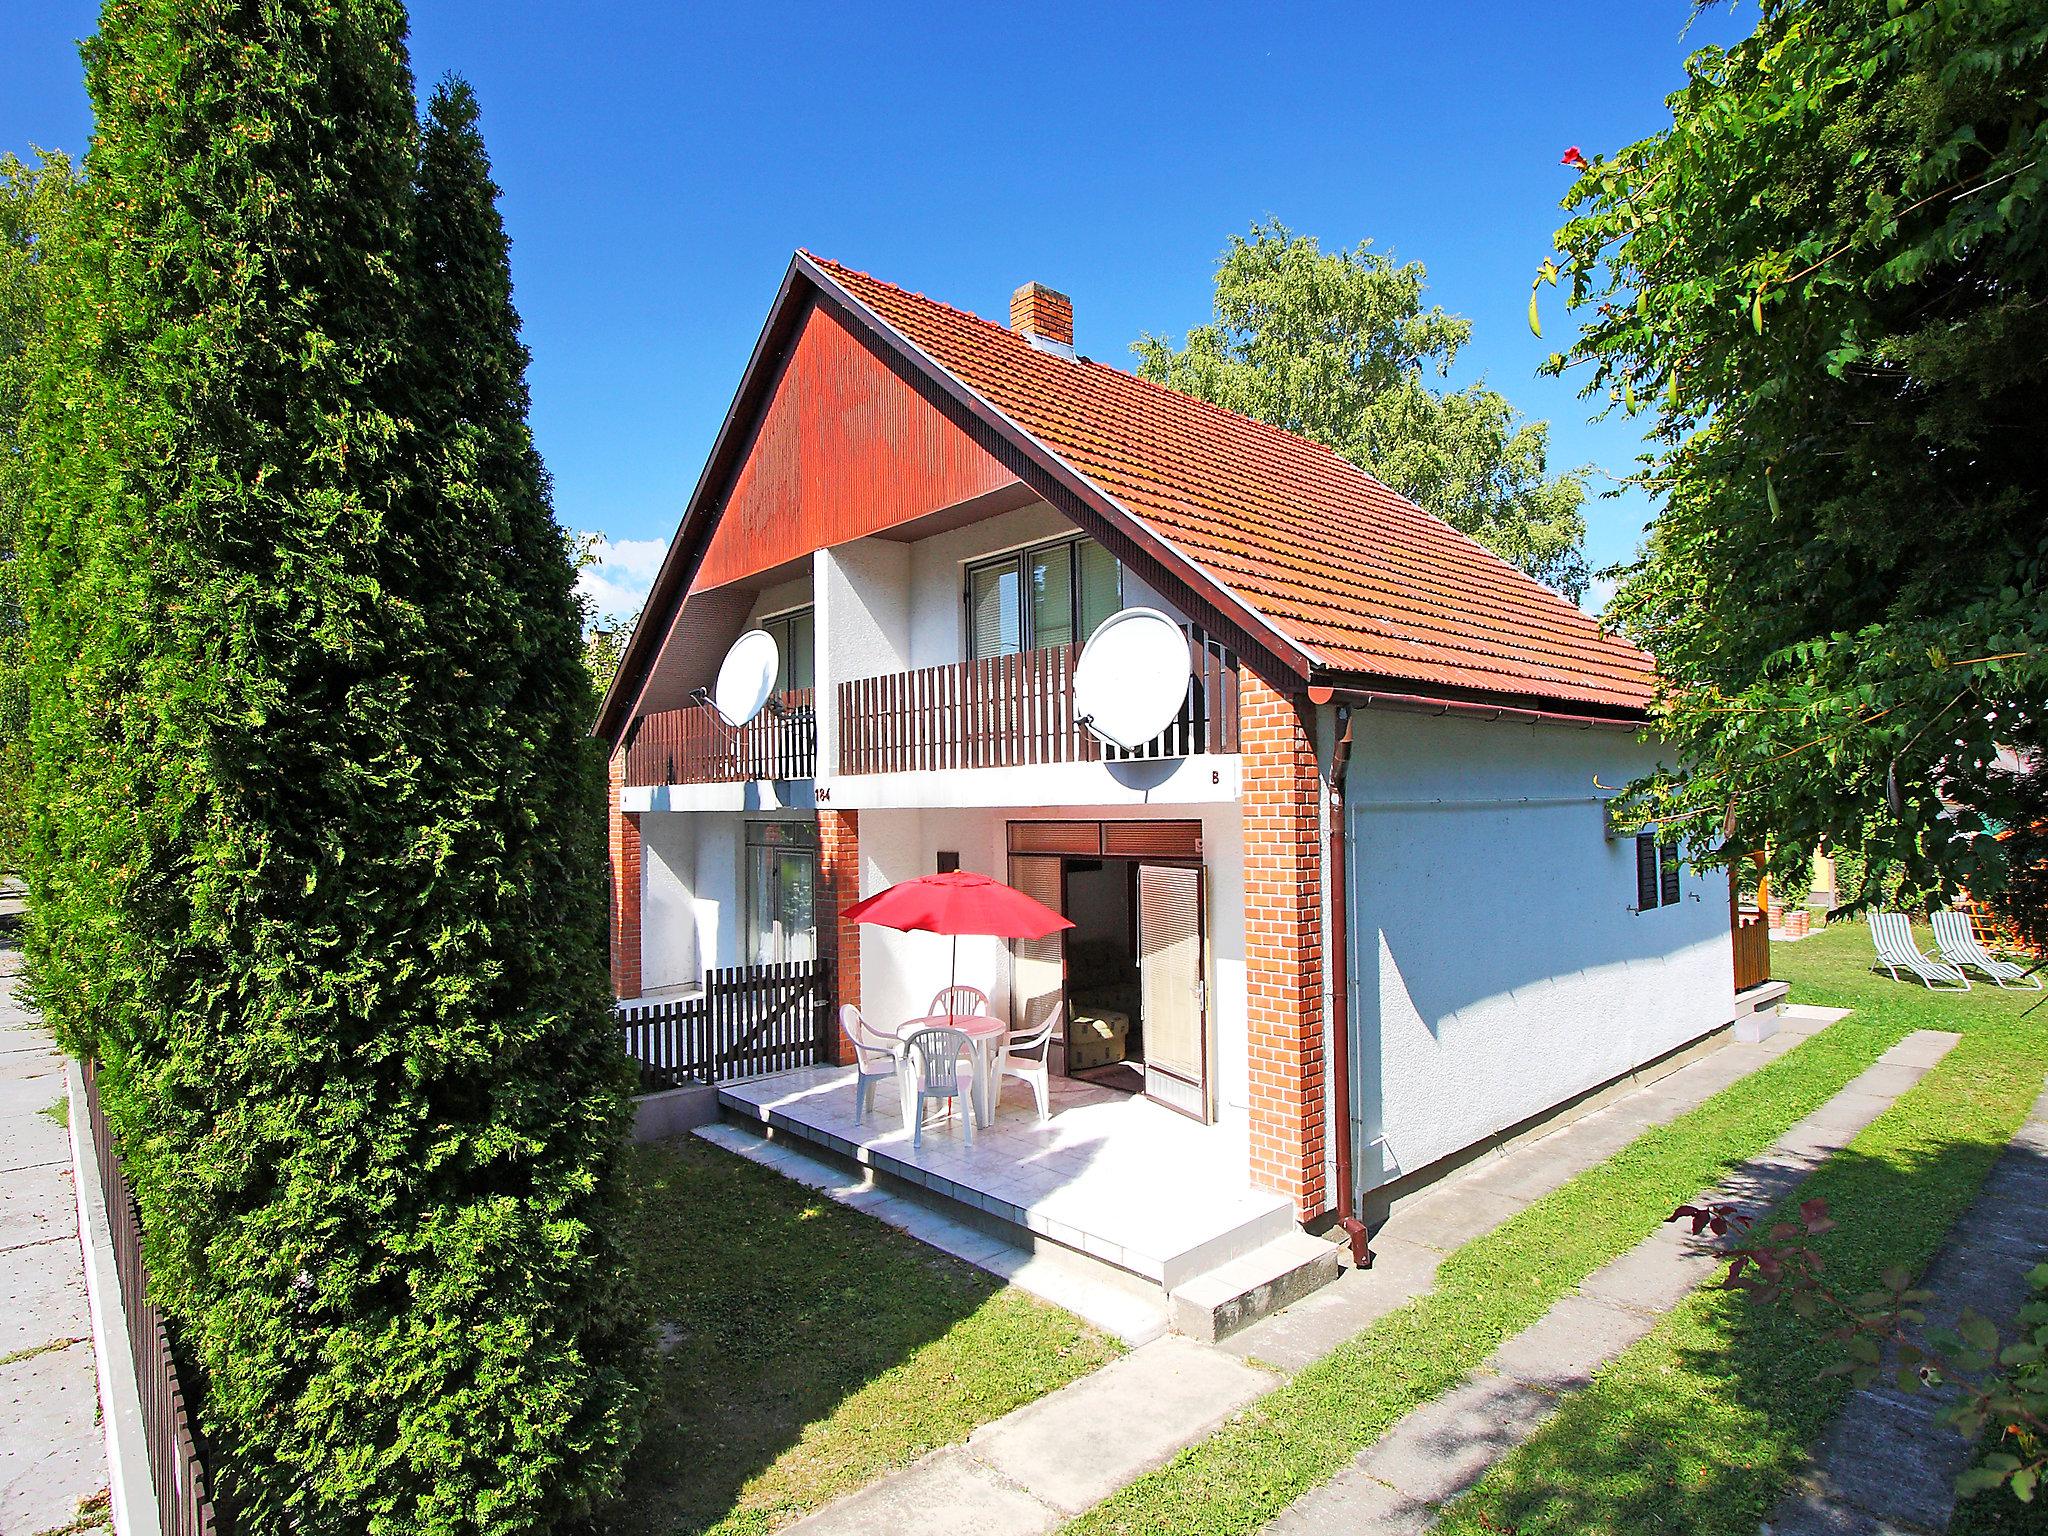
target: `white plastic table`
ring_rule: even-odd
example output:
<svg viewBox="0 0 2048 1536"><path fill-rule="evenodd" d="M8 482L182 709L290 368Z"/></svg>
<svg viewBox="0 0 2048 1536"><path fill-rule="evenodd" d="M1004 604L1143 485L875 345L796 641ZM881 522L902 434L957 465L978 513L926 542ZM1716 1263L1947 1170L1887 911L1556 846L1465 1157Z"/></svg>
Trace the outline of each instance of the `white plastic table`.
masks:
<svg viewBox="0 0 2048 1536"><path fill-rule="evenodd" d="M972 1098L976 1129L986 1128L993 1120L999 1066L1009 1029L1008 1023L989 1015L931 1015L908 1020L898 1030L899 1048L919 1031L928 1028L952 1028L966 1035L973 1053L974 1066ZM902 1053L907 1062L907 1051Z"/></svg>

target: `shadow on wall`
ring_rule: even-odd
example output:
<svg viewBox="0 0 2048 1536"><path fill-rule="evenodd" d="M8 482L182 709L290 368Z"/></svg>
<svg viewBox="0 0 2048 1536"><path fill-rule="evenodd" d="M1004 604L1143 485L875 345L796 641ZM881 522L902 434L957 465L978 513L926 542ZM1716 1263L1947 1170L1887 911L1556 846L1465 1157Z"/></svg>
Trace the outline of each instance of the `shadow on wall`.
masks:
<svg viewBox="0 0 2048 1536"><path fill-rule="evenodd" d="M1531 805L1509 809L1442 807L1377 812L1363 806L1357 820L1361 868L1354 884L1355 926L1364 938L1356 959L1362 985L1371 985L1377 968L1388 962L1420 1019L1434 1035L1457 1014L1481 1002L1584 973L1662 959L1726 931L1725 899L1688 869L1678 905L1637 914L1632 843L1608 841L1597 804Z"/></svg>

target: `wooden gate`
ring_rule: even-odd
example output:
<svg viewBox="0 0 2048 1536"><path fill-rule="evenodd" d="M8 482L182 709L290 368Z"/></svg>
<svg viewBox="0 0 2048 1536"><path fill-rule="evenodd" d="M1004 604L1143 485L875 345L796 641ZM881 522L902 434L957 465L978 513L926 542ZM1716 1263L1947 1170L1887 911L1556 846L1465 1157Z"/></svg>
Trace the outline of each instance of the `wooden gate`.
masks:
<svg viewBox="0 0 2048 1536"><path fill-rule="evenodd" d="M1767 911L1760 909L1752 913L1745 912L1740 904L1737 887L1736 869L1730 869L1731 928L1735 990L1738 994L1770 980L1769 920Z"/></svg>
<svg viewBox="0 0 2048 1536"><path fill-rule="evenodd" d="M641 1091L649 1092L693 1083L713 1084L829 1061L831 1044L827 966L824 962L811 960L709 970L700 996L617 1009L623 1048L639 1065Z"/></svg>

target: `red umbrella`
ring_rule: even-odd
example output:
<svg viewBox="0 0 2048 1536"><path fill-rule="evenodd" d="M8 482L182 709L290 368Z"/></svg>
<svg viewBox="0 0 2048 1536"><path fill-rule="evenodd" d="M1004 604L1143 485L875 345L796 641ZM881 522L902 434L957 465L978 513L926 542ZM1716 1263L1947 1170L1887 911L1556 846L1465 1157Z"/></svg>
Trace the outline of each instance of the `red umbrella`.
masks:
<svg viewBox="0 0 2048 1536"><path fill-rule="evenodd" d="M897 883L846 908L843 916L862 922L905 931L926 931L954 937L951 980L957 981L957 937L963 934L1018 939L1036 939L1074 926L1071 921L1025 893L981 873L950 870Z"/></svg>

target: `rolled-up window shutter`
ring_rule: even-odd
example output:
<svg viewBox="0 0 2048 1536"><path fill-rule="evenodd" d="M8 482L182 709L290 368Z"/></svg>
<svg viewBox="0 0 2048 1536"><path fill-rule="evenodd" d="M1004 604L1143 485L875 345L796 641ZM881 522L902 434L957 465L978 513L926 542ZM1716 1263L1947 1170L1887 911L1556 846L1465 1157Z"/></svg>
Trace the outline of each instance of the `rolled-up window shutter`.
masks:
<svg viewBox="0 0 2048 1536"><path fill-rule="evenodd" d="M1637 908L1642 911L1655 910L1660 904L1659 854L1654 833L1646 831L1638 834L1636 839L1637 891Z"/></svg>
<svg viewBox="0 0 2048 1536"><path fill-rule="evenodd" d="M1017 563L1011 561L973 571L970 576L970 648L972 659L983 659L1018 652L1021 648L1021 617L1019 603L1019 575Z"/></svg>

